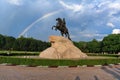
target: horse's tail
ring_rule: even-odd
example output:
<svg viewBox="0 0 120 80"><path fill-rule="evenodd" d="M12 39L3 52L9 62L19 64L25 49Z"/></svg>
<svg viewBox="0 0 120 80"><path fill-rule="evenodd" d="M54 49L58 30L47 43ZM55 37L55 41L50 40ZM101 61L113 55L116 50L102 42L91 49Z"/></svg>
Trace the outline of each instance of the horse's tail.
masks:
<svg viewBox="0 0 120 80"><path fill-rule="evenodd" d="M69 33L68 31L68 39L71 40Z"/></svg>

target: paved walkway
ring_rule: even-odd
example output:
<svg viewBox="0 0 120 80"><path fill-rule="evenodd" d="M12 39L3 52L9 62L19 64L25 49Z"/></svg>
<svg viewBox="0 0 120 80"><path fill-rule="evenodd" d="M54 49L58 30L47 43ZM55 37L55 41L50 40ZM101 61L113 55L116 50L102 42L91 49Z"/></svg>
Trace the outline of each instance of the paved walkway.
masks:
<svg viewBox="0 0 120 80"><path fill-rule="evenodd" d="M45 68L33 67L29 67L13 66L0 66L0 80L120 80L120 65L116 65L118 66L112 66L96 67L88 67L72 68Z"/></svg>

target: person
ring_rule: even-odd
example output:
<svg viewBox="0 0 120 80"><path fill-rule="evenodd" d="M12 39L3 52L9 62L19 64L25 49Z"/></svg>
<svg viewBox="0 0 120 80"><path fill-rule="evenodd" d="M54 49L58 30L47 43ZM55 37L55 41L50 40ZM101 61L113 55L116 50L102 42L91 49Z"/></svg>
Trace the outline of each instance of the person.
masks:
<svg viewBox="0 0 120 80"><path fill-rule="evenodd" d="M58 21L56 25L57 26L61 29L64 29L64 31L66 27L66 23L65 18L61 19L62 18L57 18L56 21Z"/></svg>
<svg viewBox="0 0 120 80"><path fill-rule="evenodd" d="M66 22L64 17L63 20L63 25L66 25Z"/></svg>

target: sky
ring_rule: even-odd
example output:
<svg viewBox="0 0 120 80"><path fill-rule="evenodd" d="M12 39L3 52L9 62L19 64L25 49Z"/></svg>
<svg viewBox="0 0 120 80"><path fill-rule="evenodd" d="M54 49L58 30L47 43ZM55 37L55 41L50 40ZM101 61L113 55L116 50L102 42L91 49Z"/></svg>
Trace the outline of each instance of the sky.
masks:
<svg viewBox="0 0 120 80"><path fill-rule="evenodd" d="M60 36L60 32L58 31L52 30L51 27L56 24L56 18L60 17L61 18L65 18L66 22L66 25L69 31L71 39L74 41L90 41L94 39L100 41L106 36L110 34L120 34L120 0L0 0L0 34L6 35L8 36L12 36L16 38L21 37L19 36L30 37L44 41L48 41L48 37L51 35L56 35Z"/></svg>

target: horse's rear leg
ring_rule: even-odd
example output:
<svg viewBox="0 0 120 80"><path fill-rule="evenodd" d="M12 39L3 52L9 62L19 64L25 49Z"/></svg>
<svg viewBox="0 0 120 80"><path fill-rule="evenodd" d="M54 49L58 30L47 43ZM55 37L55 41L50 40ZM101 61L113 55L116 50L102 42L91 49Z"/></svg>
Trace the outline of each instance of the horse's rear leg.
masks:
<svg viewBox="0 0 120 80"><path fill-rule="evenodd" d="M62 31L61 34L63 36L64 36Z"/></svg>
<svg viewBox="0 0 120 80"><path fill-rule="evenodd" d="M71 40L69 33L67 31L67 34L66 34L69 40Z"/></svg>
<svg viewBox="0 0 120 80"><path fill-rule="evenodd" d="M65 33L65 37L68 37L68 33Z"/></svg>

